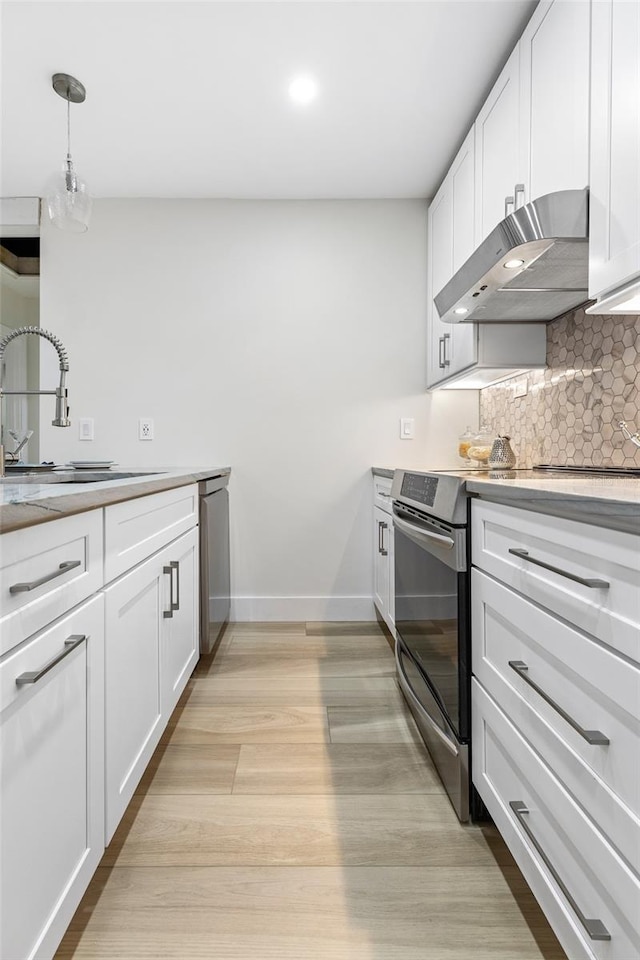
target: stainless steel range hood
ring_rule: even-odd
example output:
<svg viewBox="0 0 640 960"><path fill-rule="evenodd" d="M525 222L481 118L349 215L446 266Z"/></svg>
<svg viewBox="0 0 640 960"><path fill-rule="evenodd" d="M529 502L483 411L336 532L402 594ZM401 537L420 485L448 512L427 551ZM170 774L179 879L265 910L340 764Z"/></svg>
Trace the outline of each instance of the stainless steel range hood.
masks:
<svg viewBox="0 0 640 960"><path fill-rule="evenodd" d="M486 238L435 298L435 305L442 320L446 322L497 322L550 321L588 299L588 192L587 188L548 194L523 206L504 219Z"/></svg>

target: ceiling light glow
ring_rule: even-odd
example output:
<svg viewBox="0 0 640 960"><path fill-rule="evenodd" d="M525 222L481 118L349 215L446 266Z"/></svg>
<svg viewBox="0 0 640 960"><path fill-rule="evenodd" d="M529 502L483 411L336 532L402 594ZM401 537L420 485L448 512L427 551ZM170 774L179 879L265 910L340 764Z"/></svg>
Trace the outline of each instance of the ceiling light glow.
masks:
<svg viewBox="0 0 640 960"><path fill-rule="evenodd" d="M525 260L519 259L512 259L507 261L502 265L507 269L516 269L524 265Z"/></svg>
<svg viewBox="0 0 640 960"><path fill-rule="evenodd" d="M291 99L295 102L304 105L311 103L318 96L318 85L315 79L310 76L300 76L293 79L289 85L288 91Z"/></svg>
<svg viewBox="0 0 640 960"><path fill-rule="evenodd" d="M468 308L463 307L459 307L454 310L454 314L459 315L463 315L467 313L468 312Z"/></svg>

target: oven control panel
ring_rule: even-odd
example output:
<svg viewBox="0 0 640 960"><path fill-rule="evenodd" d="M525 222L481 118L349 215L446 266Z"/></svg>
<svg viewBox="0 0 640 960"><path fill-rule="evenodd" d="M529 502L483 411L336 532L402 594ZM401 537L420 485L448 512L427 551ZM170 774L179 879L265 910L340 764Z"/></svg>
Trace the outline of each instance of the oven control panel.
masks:
<svg viewBox="0 0 640 960"><path fill-rule="evenodd" d="M391 494L393 500L423 511L426 514L457 526L464 526L467 522L467 497L464 478L452 472L420 472L395 470Z"/></svg>
<svg viewBox="0 0 640 960"><path fill-rule="evenodd" d="M439 482L439 478L429 474L409 473L404 473L401 485L400 494L402 497L422 504L433 508Z"/></svg>

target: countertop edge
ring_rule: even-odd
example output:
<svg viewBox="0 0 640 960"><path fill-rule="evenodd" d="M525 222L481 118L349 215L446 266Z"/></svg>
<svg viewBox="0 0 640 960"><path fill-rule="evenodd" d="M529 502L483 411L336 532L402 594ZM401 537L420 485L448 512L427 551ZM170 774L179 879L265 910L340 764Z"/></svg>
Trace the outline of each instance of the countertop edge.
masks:
<svg viewBox="0 0 640 960"><path fill-rule="evenodd" d="M640 535L640 507L638 503L623 499L602 498L594 494L583 494L572 491L558 491L533 487L514 487L505 482L485 480L481 481L468 480L466 486L468 492L474 494L481 499L505 505L588 523L605 528Z"/></svg>
<svg viewBox="0 0 640 960"><path fill-rule="evenodd" d="M372 475L386 478L393 479L394 474L395 470L390 468L376 467L375 466L371 468Z"/></svg>
<svg viewBox="0 0 640 960"><path fill-rule="evenodd" d="M93 490L82 489L60 496L55 495L0 504L0 535L112 505L199 482L206 479L231 475L231 466L198 470L172 471L150 478L142 477L119 482L119 486L109 486L109 481L98 483Z"/></svg>

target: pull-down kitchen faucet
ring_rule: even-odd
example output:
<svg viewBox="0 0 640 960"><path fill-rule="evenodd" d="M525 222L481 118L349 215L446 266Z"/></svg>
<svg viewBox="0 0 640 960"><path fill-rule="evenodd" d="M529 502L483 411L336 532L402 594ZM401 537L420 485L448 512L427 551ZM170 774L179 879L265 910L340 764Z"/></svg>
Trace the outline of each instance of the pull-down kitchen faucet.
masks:
<svg viewBox="0 0 640 960"><path fill-rule="evenodd" d="M1 414L1 401L4 396L15 395L56 395L56 410L52 425L58 427L67 427L71 425L67 400L66 375L69 369L67 352L61 341L53 334L36 326L29 326L14 329L0 340L0 428L2 419ZM3 363L4 351L10 342L22 335L38 335L49 341L57 351L59 358L60 379L59 386L54 390L29 390L7 391L3 389ZM2 430L0 429L0 476L4 476L5 470L5 461Z"/></svg>

